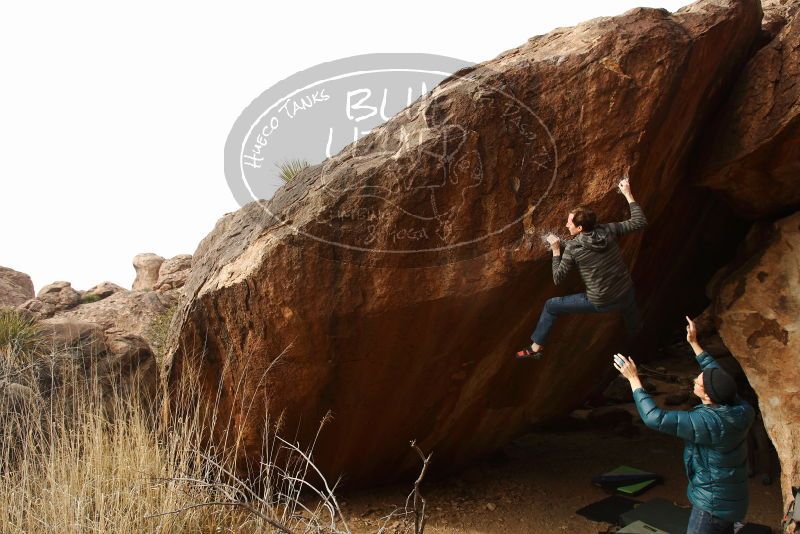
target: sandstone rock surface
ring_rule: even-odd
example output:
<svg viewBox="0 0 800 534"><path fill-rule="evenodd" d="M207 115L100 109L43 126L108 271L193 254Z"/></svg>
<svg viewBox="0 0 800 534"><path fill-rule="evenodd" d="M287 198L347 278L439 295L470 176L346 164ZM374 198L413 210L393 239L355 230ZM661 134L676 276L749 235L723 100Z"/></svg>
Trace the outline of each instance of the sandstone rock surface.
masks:
<svg viewBox="0 0 800 534"><path fill-rule="evenodd" d="M797 420L800 409L800 309L800 211L775 223L770 236L764 242L762 248L727 277L720 287L713 309L722 339L743 368L751 385L758 395L760 407L766 429L780 457L782 475L782 486L786 504L791 499L791 488L800 478L800 425Z"/></svg>
<svg viewBox="0 0 800 534"><path fill-rule="evenodd" d="M114 283L106 281L96 285L82 293L82 300L92 299L93 300L100 300L112 295L113 294L119 292L126 292L128 290Z"/></svg>
<svg viewBox="0 0 800 534"><path fill-rule="evenodd" d="M765 32L775 36L750 59L731 90L731 94L720 110L699 150L700 167L698 172L700 184L721 192L740 214L753 219L776 215L786 210L800 208L800 82L800 1L771 1L765 4Z"/></svg>
<svg viewBox="0 0 800 534"><path fill-rule="evenodd" d="M132 286L132 290L152 290L154 285L158 280L160 266L164 262L164 258L152 253L144 253L136 255L133 259L133 265L136 272L136 276Z"/></svg>
<svg viewBox="0 0 800 534"><path fill-rule="evenodd" d="M117 292L99 301L85 303L75 308L58 314L60 318L86 321L99 324L104 331L113 328L150 339L151 335L150 327L155 320L177 302L177 295L173 292L137 291L125 291Z"/></svg>
<svg viewBox="0 0 800 534"><path fill-rule="evenodd" d="M48 318L59 312L71 309L78 305L81 300L81 294L72 287L70 282L62 281L56 281L41 288L36 297L27 300L18 306L19 309L36 318L41 319Z"/></svg>
<svg viewBox="0 0 800 534"><path fill-rule="evenodd" d="M192 256L188 254L181 254L173 257L163 262L159 269L158 278L152 289L157 291L166 291L180 288L184 285L191 267Z"/></svg>
<svg viewBox="0 0 800 534"><path fill-rule="evenodd" d="M0 306L6 306L15 307L34 297L35 296L33 284L31 278L27 274L5 267L0 266Z"/></svg>
<svg viewBox="0 0 800 534"><path fill-rule="evenodd" d="M107 348L102 327L96 323L63 317L55 317L42 320L38 323L45 349L49 351L60 351L65 349L74 348L78 349L89 358L106 352Z"/></svg>

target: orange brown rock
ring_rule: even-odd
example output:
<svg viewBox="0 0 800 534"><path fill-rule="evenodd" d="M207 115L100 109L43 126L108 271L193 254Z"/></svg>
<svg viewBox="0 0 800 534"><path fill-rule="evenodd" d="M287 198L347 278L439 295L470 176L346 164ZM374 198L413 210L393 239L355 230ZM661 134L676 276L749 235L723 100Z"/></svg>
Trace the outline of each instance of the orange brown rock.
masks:
<svg viewBox="0 0 800 534"><path fill-rule="evenodd" d="M534 37L520 47L449 77L422 99L322 164L303 170L268 201L253 202L221 219L196 250L169 346L167 377L173 388L190 369L200 369L199 403L218 402L222 413L211 439L222 444L226 430L241 434L240 465L260 458L267 401L273 420L283 413L283 433L306 445L314 438L321 418L333 414L316 443L316 460L326 474L356 484L386 480L417 468L418 459L408 450L409 439L433 454L438 468L455 467L503 445L531 423L569 411L608 366L616 328L616 317L573 317L558 323L545 359L531 366L512 361L513 352L525 344L546 298L578 289L576 282L556 289L552 283L549 251L540 244L540 233L562 229L568 212L579 204L591 206L606 221L627 217L626 201L615 191L616 182L629 167L634 191L652 225L669 224L670 200L682 177L696 131L719 101L721 89L742 64L759 31L761 9L758 1L701 1L676 12L641 8ZM635 270L641 235L622 239L623 254ZM650 261L668 263L668 248L654 247ZM640 299L646 300L653 286L640 288ZM690 229L693 220L674 222Z"/></svg>

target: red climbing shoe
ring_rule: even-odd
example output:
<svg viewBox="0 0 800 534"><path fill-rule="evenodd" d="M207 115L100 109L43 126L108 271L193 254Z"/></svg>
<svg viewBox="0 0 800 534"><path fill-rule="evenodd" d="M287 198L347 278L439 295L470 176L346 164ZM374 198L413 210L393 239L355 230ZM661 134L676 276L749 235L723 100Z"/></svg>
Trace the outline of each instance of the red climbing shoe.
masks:
<svg viewBox="0 0 800 534"><path fill-rule="evenodd" d="M529 348L525 348L525 349L518 351L515 356L515 360L526 360L530 359L534 360L538 360L542 359L543 349L535 352Z"/></svg>

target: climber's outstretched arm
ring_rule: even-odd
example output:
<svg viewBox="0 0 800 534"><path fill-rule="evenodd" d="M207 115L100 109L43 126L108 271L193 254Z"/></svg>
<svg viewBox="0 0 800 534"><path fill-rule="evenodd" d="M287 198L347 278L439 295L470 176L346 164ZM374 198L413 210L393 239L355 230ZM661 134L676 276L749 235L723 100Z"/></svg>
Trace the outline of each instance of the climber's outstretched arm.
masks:
<svg viewBox="0 0 800 534"><path fill-rule="evenodd" d="M617 353L614 357L614 367L629 381L637 409L644 424L652 429L696 443L709 444L712 436L719 430L709 426L717 424L714 420L710 421L698 413L680 410L665 410L659 407L652 398L642 386L634 360Z"/></svg>
<svg viewBox="0 0 800 534"><path fill-rule="evenodd" d="M630 218L626 221L610 223L607 225L611 232L619 236L644 228L647 224L646 218L639 204L635 200L631 191L629 179L627 176L620 181L619 186L620 191L626 198L629 204L630 214Z"/></svg>
<svg viewBox="0 0 800 534"><path fill-rule="evenodd" d="M719 368L720 366L713 357L700 346L697 337L697 329L695 324L687 315L686 318L688 324L686 328L687 332L686 338L693 350L701 370L708 368Z"/></svg>

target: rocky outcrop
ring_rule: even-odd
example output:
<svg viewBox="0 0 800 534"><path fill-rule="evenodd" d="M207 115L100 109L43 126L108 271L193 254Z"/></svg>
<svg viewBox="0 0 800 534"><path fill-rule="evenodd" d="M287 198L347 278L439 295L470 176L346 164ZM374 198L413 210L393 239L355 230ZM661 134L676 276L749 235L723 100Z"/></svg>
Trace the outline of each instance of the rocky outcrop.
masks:
<svg viewBox="0 0 800 534"><path fill-rule="evenodd" d="M55 282L42 288L37 296L18 305L17 309L38 322L41 337L39 349L51 352L70 350L81 353L88 358L100 357L101 366L109 366L114 362L123 368L119 377L119 384L123 385L146 376L147 389L155 386L156 363L147 359L163 345L170 309L175 306L180 296L180 288L185 281L191 262L191 255L179 255L165 261L152 253L134 257L134 264L139 266L137 281L143 285L159 285L159 290L128 290L111 282L102 282L85 291L76 291L69 282ZM143 358L145 350L151 355ZM134 372L124 370L135 367Z"/></svg>
<svg viewBox="0 0 800 534"><path fill-rule="evenodd" d="M81 294L81 300L84 302L93 302L97 300L101 300L119 292L126 292L128 290L114 283L106 281L96 285Z"/></svg>
<svg viewBox="0 0 800 534"><path fill-rule="evenodd" d="M151 290L158 280L160 265L164 262L164 258L152 253L143 253L136 255L133 259L133 265L136 272L136 277L132 286L132 290Z"/></svg>
<svg viewBox="0 0 800 534"><path fill-rule="evenodd" d="M53 316L56 310L54 306L37 298L34 298L27 300L18 306L17 309L23 312L27 315L33 318L48 318Z"/></svg>
<svg viewBox="0 0 800 534"><path fill-rule="evenodd" d="M27 274L5 267L0 266L0 307L4 306L15 307L34 297L34 288L31 278Z"/></svg>
<svg viewBox="0 0 800 534"><path fill-rule="evenodd" d="M762 0L763 15L762 26L762 46L776 37L777 35L795 15L800 9L800 2L797 0Z"/></svg>
<svg viewBox="0 0 800 534"><path fill-rule="evenodd" d="M101 326L104 331L113 328L139 336L150 340L152 333L150 328L154 320L163 314L172 306L176 304L178 297L175 292L133 291L119 291L104 299L94 302L88 302L57 316L65 319L85 321L95 323Z"/></svg>
<svg viewBox="0 0 800 534"><path fill-rule="evenodd" d="M47 285L40 289L36 298L44 302L52 305L56 311L66 310L72 308L80 303L80 294L71 286L70 282L58 281Z"/></svg>
<svg viewBox="0 0 800 534"><path fill-rule="evenodd" d="M152 289L159 291L167 291L180 288L184 285L189 273L191 265L192 256L188 254L181 254L173 257L163 262L159 269L158 278Z"/></svg>
<svg viewBox="0 0 800 534"><path fill-rule="evenodd" d="M258 201L222 218L197 248L170 344L167 377L174 387L190 369L201 369L197 402L216 402L223 413L211 438L222 445L226 430L240 436L241 468L261 452L266 404L275 419L281 414L285 431L306 445L315 436L319 422L329 411L333 415L316 443L317 462L330 476L345 474L350 484L385 479L417 467L418 459L407 451L409 439L436 453L438 468L457 465L502 445L533 421L568 412L608 365L616 317L573 317L558 323L544 360L532 366L512 362L511 354L526 342L545 299L554 295L548 250L540 244L541 233L562 229L567 213L580 203L593 207L605 220L627 217L625 202L615 191L615 182L629 166L636 194L654 228L663 225L698 127L720 98L720 92L757 37L762 10L756 1L701 1L675 13L644 8L541 35L493 60L456 73L391 120L321 164L304 170L268 201ZM635 266L641 235L622 239L623 254ZM647 260L663 266L670 258L668 249L654 247ZM692 218L669 219L676 233L696 225ZM645 301L659 279L639 289ZM558 294L579 287L573 281Z"/></svg>
<svg viewBox="0 0 800 534"><path fill-rule="evenodd" d="M150 290L128 290L110 282L104 282L84 291L75 291L68 282L57 282L43 287L36 298L30 299L18 306L19 310L36 320L37 339L34 353L45 360L51 359L53 364L43 365L37 384L41 394L45 397L52 386L66 380L71 384L75 377L98 378L107 395L108 407L112 411L119 396L111 393L122 393L126 399L137 399L148 404L148 413L155 415L159 412L151 405L160 398L157 365L153 347L163 342L163 332L158 332L154 325L163 320L171 306L175 305L179 296L178 291L165 286L158 292ZM171 259L172 267L166 274L177 287L187 262L185 256ZM152 259L134 262L140 265L143 281L152 274L146 270Z"/></svg>
<svg viewBox="0 0 800 534"><path fill-rule="evenodd" d="M789 209L800 207L800 86L797 82L800 77L800 29L799 0L773 1L765 3L765 34L775 36L750 59L732 89L730 96L721 108L698 151L700 184L720 192L741 215L754 219L775 215Z"/></svg>
<svg viewBox="0 0 800 534"><path fill-rule="evenodd" d="M765 427L780 457L785 503L791 499L791 487L800 481L800 425L797 420L800 409L800 269L800 212L776 222L767 233L756 230L750 240L760 243L761 247L720 283L713 310L722 339L741 365L758 396Z"/></svg>
<svg viewBox="0 0 800 534"><path fill-rule="evenodd" d="M28 356L35 364L35 372L12 361L3 374L29 383L21 384L0 381L0 404L3 400L5 386L7 392L24 392L35 388L38 393L37 399L48 398L56 386L79 388L96 380L106 394L105 399L109 413L119 407L116 402L121 399L125 402L135 399L144 403L150 408L146 413L156 416L159 411L152 406L159 400L159 375L154 354L146 340L139 336L114 327L104 329L101 324L60 316L42 320L36 323L36 342Z"/></svg>
<svg viewBox="0 0 800 534"><path fill-rule="evenodd" d="M112 328L142 337L152 342L153 334L151 327L154 321L165 314L169 308L175 305L180 297L180 289L184 284L191 265L191 255L178 255L166 261L154 254L139 254L132 260L137 269L137 276L133 286L149 287L148 289L128 290L111 282L102 282L85 291L76 291L69 282L55 282L42 288L37 296L17 306L19 310L36 319L60 318L66 320L97 324L105 331Z"/></svg>
<svg viewBox="0 0 800 534"><path fill-rule="evenodd" d="M56 313L73 308L79 304L81 299L80 293L72 288L70 282L62 281L57 281L42 287L35 298L26 301L18 307L38 318L46 318L51 317Z"/></svg>

